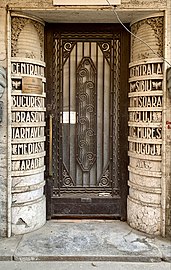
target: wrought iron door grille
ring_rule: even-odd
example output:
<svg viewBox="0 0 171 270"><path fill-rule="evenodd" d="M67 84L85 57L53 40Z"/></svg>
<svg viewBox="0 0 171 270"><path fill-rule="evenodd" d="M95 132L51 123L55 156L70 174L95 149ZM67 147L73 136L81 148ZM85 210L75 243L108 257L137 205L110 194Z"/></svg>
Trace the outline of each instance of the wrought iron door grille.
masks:
<svg viewBox="0 0 171 270"><path fill-rule="evenodd" d="M119 33L76 33L55 33L53 37L53 99L52 97L53 128L53 197L68 196L86 196L95 197L102 196L119 197L120 193L119 184L119 98L120 86L121 38Z"/></svg>

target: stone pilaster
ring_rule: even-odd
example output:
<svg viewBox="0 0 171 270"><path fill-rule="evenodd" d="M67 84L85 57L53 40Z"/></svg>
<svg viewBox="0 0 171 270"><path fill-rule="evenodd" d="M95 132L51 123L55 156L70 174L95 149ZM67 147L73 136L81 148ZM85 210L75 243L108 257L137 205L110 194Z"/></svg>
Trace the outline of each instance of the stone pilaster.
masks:
<svg viewBox="0 0 171 270"><path fill-rule="evenodd" d="M6 34L7 29L6 20L6 10L2 8L0 8L0 43L0 236L7 236L7 224L8 216L7 212L8 194L7 168L8 167L7 162L7 80L6 72L7 68L7 50L6 41L7 43Z"/></svg>

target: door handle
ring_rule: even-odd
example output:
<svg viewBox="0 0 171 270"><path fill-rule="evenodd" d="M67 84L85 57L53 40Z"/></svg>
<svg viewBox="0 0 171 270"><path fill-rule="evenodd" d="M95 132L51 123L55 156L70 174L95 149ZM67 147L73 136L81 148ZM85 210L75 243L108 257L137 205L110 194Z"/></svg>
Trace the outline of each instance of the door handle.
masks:
<svg viewBox="0 0 171 270"><path fill-rule="evenodd" d="M53 176L52 160L53 156L52 150L53 144L52 146L53 142L53 130L52 132L53 126L53 116L51 113L49 116L49 176Z"/></svg>

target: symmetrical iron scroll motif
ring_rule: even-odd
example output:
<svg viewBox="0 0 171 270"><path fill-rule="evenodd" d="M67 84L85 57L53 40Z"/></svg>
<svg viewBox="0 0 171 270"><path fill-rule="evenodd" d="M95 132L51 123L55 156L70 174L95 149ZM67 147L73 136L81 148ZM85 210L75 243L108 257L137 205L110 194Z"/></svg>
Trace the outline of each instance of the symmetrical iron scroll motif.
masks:
<svg viewBox="0 0 171 270"><path fill-rule="evenodd" d="M105 169L100 179L99 184L100 187L107 187L111 186L111 183L110 174L111 176L110 172L110 168L109 163L108 165Z"/></svg>
<svg viewBox="0 0 171 270"><path fill-rule="evenodd" d="M74 182L69 174L69 173L65 165L63 163L63 184L62 182L63 186L67 187L74 186Z"/></svg>
<svg viewBox="0 0 171 270"><path fill-rule="evenodd" d="M108 42L100 41L99 40L98 44L103 53L104 56L110 65L111 55L111 41Z"/></svg>
<svg viewBox="0 0 171 270"><path fill-rule="evenodd" d="M78 67L77 72L77 108L78 108L77 112L78 116L77 121L77 160L83 171L89 171L93 165L96 159L96 72L94 64L91 58L85 57L81 61Z"/></svg>
<svg viewBox="0 0 171 270"><path fill-rule="evenodd" d="M69 41L71 42L65 41L63 43L63 47L62 45L63 49L63 64L65 64L65 63L70 55L70 54L72 50L75 45L75 42Z"/></svg>

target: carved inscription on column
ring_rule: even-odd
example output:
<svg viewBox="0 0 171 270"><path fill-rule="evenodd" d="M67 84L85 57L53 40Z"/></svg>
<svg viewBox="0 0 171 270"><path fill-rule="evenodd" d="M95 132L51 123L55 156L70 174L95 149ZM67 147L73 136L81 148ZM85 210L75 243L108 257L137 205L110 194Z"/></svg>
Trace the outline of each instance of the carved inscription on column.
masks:
<svg viewBox="0 0 171 270"><path fill-rule="evenodd" d="M130 79L129 77L130 90L128 95L129 99L129 120L128 124L129 128L129 135L128 139L129 143L129 168L129 179L128 214L127 218L128 222L132 227L150 234L159 234L161 226L161 217L162 169L162 141L163 143L162 119L164 99L163 98L163 79L164 75L163 60L163 16L158 16L145 19L135 23L131 27L131 31L140 38L131 37L131 62L129 66L130 70Z"/></svg>
<svg viewBox="0 0 171 270"><path fill-rule="evenodd" d="M44 149L45 137L44 131L45 125L45 101L46 95L44 89L45 82L44 71L45 66L44 59L44 24L41 20L17 13L18 14L11 13L11 97L10 102L11 108L10 121L11 130L10 135L11 141L11 145L10 149L11 153L11 189L12 193L11 200L11 214L12 234L23 234L39 228L44 224L46 219L45 214L45 197L43 193L44 181L44 159L45 153ZM20 226L25 223L28 226Z"/></svg>
<svg viewBox="0 0 171 270"><path fill-rule="evenodd" d="M44 138L45 115L45 106L44 101L45 97L44 88L44 63L34 61L34 63L24 62L19 59L17 63L13 58L12 61L12 95L11 120L12 153L12 171L15 176L20 175L20 171L24 175L28 175L32 173L36 173L44 170L44 154L45 156L44 146L45 136Z"/></svg>
<svg viewBox="0 0 171 270"><path fill-rule="evenodd" d="M162 98L163 72L163 64L161 60L157 60L155 59L154 63L149 60L144 63L130 65L130 91L129 96L130 100L129 113L129 151L136 154L140 155L161 156L162 132L162 110L163 102Z"/></svg>
<svg viewBox="0 0 171 270"><path fill-rule="evenodd" d="M35 170L44 169L44 154L45 156L44 147L44 131L45 121L44 96L33 96L20 94L13 94L12 99L12 129L11 133L12 141L12 171L17 172L21 171L27 173L29 171L33 172Z"/></svg>
<svg viewBox="0 0 171 270"><path fill-rule="evenodd" d="M22 75L39 76L44 76L44 63L41 64L37 62L33 63L25 62L20 60L20 62L12 62L11 71L12 71L12 75Z"/></svg>
<svg viewBox="0 0 171 270"><path fill-rule="evenodd" d="M12 142L12 170L14 175L20 175L20 171L24 175L28 175L32 173L36 173L44 170L44 143L45 139L44 135L45 117L45 109L44 98L45 100L44 85L45 81L44 74L44 69L45 65L44 62L34 60L30 59L24 59L16 57L12 59L11 67L12 89L12 103L11 114L12 128L11 132Z"/></svg>
<svg viewBox="0 0 171 270"><path fill-rule="evenodd" d="M162 140L162 119L163 97L163 64L161 59L147 59L146 61L131 63L130 66L130 76L129 83L130 81L129 104L129 135L128 139L129 143L129 155L130 159L129 170L129 182L128 182L130 189L128 203L128 222L134 227L141 230L145 230L142 224L146 223L146 231L152 230L149 224L149 218L153 215L154 228L158 222L157 215L160 215L160 205L159 207L161 188L160 184L161 172ZM157 209L157 214L152 214L146 217L145 221L139 218L138 213L143 214L147 206L150 208L149 212L154 213L154 209Z"/></svg>

